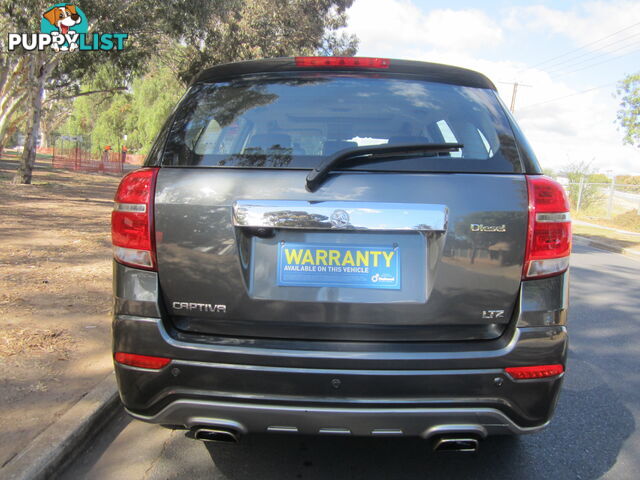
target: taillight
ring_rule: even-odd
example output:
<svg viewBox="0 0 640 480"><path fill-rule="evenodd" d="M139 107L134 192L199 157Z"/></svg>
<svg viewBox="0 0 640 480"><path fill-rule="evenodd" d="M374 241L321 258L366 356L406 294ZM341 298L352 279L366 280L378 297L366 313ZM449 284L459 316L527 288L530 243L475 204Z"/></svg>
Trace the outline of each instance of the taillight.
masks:
<svg viewBox="0 0 640 480"><path fill-rule="evenodd" d="M518 380L544 378L557 376L563 373L565 368L560 364L554 364L550 365L529 366L519 367L510 367L505 369L506 373L510 375L513 379Z"/></svg>
<svg viewBox="0 0 640 480"><path fill-rule="evenodd" d="M561 273L568 268L571 249L571 224L568 199L562 186L547 176L527 176L529 207L528 232L525 259L523 270L523 279L541 278Z"/></svg>
<svg viewBox="0 0 640 480"><path fill-rule="evenodd" d="M143 355L119 352L114 355L115 362L125 365L149 369L161 369L170 363L171 359L169 358Z"/></svg>
<svg viewBox="0 0 640 480"><path fill-rule="evenodd" d="M315 57L295 57L296 66L301 67L341 67L364 68L368 68L385 69L390 67L390 60L385 58L357 57Z"/></svg>
<svg viewBox="0 0 640 480"><path fill-rule="evenodd" d="M156 268L153 216L153 201L158 168L144 168L132 172L123 177L116 193L114 209L112 213L112 241L115 259L119 262L131 266L152 270Z"/></svg>

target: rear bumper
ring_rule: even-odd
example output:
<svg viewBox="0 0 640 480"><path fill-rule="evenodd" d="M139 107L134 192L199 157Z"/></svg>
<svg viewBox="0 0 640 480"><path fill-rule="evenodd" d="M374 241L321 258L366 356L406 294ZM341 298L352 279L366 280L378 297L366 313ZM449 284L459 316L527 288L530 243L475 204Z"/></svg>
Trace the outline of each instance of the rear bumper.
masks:
<svg viewBox="0 0 640 480"><path fill-rule="evenodd" d="M566 323L568 275L523 283L515 318L499 339L468 342L339 342L220 337L179 332L163 321L156 274L115 265L114 283L116 297L113 327L113 351L165 357L173 360L161 370L148 370L116 364L115 369L121 398L129 413L136 418L149 422L174 425L228 427L244 433L263 432L294 432L310 434L399 435L427 437L444 430L473 433L479 436L500 433L528 433L544 427L552 417L563 377L516 381L503 372L506 367L566 363L567 341Z"/></svg>
<svg viewBox="0 0 640 480"><path fill-rule="evenodd" d="M465 408L349 408L254 404L181 399L172 402L155 415L146 416L127 410L134 418L148 422L161 424L182 425L188 428L201 427L213 427L230 429L242 434L253 432L290 433L314 435L397 436L415 436L427 439L433 436L446 433L468 433L483 438L488 435L533 433L545 427L548 422L532 427L523 427L516 424L504 413L496 409L475 407Z"/></svg>
<svg viewBox="0 0 640 480"><path fill-rule="evenodd" d="M193 427L203 425L233 428L244 433L277 431L313 434L392 435L429 436L434 432L452 425L481 436L499 433L526 433L544 427L552 416L563 376L544 379L516 381L503 372L505 367L532 364L565 363L567 336L565 326L515 328L510 341L495 350L474 350L413 351L405 344L402 351L319 351L255 348L230 341L216 344L190 343L169 334L160 319L117 315L114 322L114 350L169 357L172 363L160 370L148 370L116 364L116 373L122 401L131 415L144 421Z"/></svg>

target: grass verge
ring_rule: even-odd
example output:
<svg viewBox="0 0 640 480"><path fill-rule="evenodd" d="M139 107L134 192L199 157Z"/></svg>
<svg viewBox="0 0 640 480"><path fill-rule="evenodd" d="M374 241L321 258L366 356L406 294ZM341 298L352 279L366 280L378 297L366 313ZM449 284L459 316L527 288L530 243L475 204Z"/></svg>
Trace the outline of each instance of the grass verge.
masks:
<svg viewBox="0 0 640 480"><path fill-rule="evenodd" d="M627 235L615 231L603 229L595 227L573 224L572 229L574 234L607 244L613 246L636 250L640 250L640 236Z"/></svg>

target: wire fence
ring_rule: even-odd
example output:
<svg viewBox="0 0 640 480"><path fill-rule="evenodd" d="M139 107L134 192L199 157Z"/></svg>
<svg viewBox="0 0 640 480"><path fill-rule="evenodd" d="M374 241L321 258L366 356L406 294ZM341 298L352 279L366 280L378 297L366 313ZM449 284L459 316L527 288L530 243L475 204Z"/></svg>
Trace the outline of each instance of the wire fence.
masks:
<svg viewBox="0 0 640 480"><path fill-rule="evenodd" d="M582 182L569 183L565 185L571 204L572 210L581 217L610 220L625 217L630 223L640 225L640 185L635 185L608 183L591 183L582 181Z"/></svg>

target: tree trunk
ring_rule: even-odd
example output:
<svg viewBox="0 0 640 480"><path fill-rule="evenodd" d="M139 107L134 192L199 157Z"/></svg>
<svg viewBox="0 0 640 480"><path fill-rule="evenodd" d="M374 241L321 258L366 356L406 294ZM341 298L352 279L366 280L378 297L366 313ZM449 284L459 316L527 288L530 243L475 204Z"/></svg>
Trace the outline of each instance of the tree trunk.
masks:
<svg viewBox="0 0 640 480"><path fill-rule="evenodd" d="M41 142L40 147L42 148L46 148L50 147L51 141L50 142L51 136L51 134L47 132L43 131L41 137Z"/></svg>
<svg viewBox="0 0 640 480"><path fill-rule="evenodd" d="M31 184L33 167L35 163L37 142L40 130L40 122L42 111L42 102L45 84L48 75L50 71L44 57L41 53L34 53L29 66L28 77L28 87L29 91L28 96L28 106L31 111L27 119L26 126L27 135L19 167L13 179L12 183L17 184Z"/></svg>
<svg viewBox="0 0 640 480"><path fill-rule="evenodd" d="M16 59L15 57L4 56L0 61L0 149L6 140L6 135L14 115L21 104L25 99L26 95L24 88L24 76L25 66L28 66L27 56Z"/></svg>
<svg viewBox="0 0 640 480"><path fill-rule="evenodd" d="M0 113L0 148L4 146L4 144L7 139L7 133L12 120L14 115L21 103L25 98L25 94L23 93L13 99L12 100L7 108L4 112Z"/></svg>

